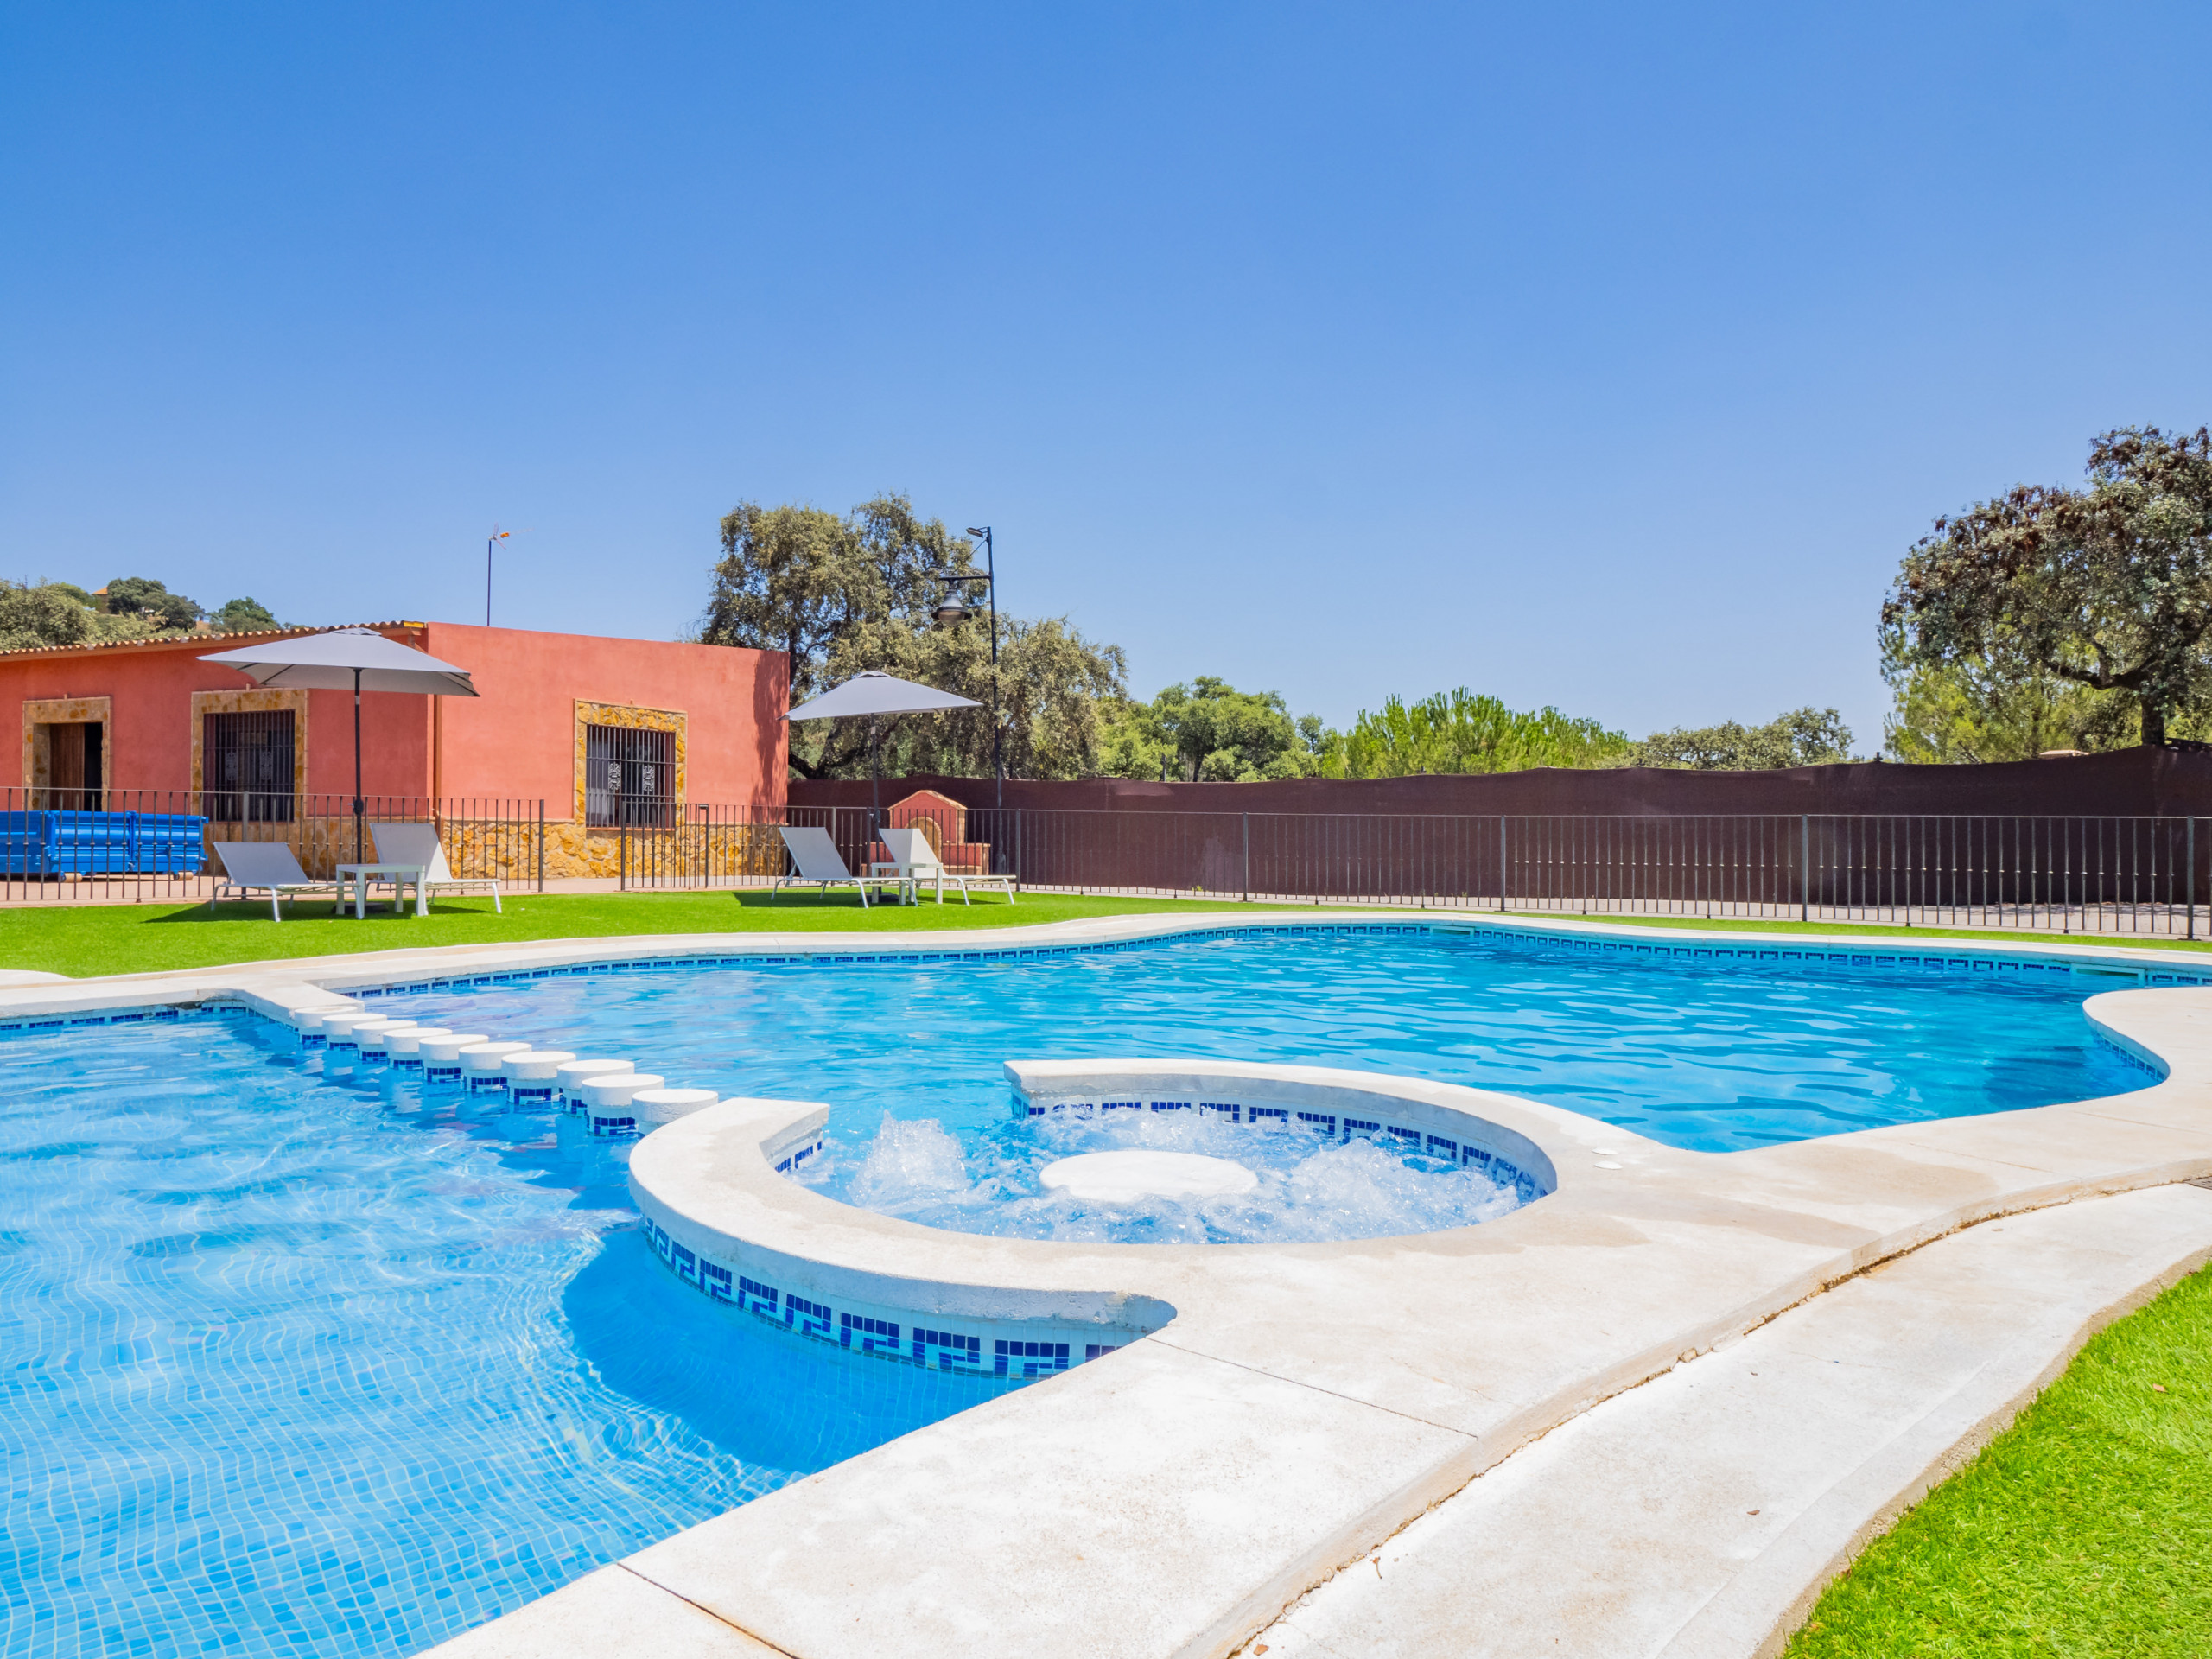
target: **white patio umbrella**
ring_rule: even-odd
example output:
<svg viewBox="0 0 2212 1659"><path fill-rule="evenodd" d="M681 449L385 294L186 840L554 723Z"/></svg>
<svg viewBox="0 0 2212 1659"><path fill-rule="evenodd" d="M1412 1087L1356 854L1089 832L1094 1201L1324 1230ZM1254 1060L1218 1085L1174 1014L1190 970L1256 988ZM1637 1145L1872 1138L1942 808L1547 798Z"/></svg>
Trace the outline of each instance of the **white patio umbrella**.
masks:
<svg viewBox="0 0 2212 1659"><path fill-rule="evenodd" d="M890 715L982 707L981 702L875 671L864 671L847 682L791 709L785 718L791 721L861 716L869 719L872 796L871 835L874 819L880 818L880 760L878 717Z"/></svg>
<svg viewBox="0 0 2212 1659"><path fill-rule="evenodd" d="M356 862L365 862L365 841L361 777L360 698L364 690L432 695L479 696L467 671L370 630L352 628L277 639L200 658L238 670L257 684L288 689L353 689L356 785L352 804L356 823Z"/></svg>

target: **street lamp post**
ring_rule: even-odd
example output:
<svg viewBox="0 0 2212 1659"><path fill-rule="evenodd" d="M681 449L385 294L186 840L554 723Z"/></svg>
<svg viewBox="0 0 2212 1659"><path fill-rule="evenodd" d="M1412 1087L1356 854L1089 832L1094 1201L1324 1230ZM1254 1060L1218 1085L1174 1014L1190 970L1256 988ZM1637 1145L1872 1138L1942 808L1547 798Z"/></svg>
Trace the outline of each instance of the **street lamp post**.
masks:
<svg viewBox="0 0 2212 1659"><path fill-rule="evenodd" d="M938 620L950 624L963 620L971 612L959 596L957 583L981 583L988 589L990 658L993 670L992 705L993 756L995 784L995 805L1002 810L1004 774L997 666L999 657L995 609L995 551L992 526L969 527L965 533L985 540L987 570L982 575L943 569L931 574L954 588L933 613Z"/></svg>
<svg viewBox="0 0 2212 1659"><path fill-rule="evenodd" d="M512 533L501 531L494 524L487 538L486 550L486 626L488 630L492 624L493 560L497 540L509 538Z"/></svg>

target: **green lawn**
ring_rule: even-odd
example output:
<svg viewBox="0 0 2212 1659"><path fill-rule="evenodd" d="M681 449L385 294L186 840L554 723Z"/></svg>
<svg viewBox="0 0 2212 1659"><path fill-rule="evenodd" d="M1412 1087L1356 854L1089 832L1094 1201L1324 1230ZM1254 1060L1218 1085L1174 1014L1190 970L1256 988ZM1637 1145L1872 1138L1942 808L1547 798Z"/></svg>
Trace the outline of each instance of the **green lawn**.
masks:
<svg viewBox="0 0 2212 1659"><path fill-rule="evenodd" d="M1786 1659L2196 1659L2212 1653L2212 1269L2199 1273L2092 1340L2066 1373L1968 1466L1936 1490L1829 1588L1786 1650Z"/></svg>
<svg viewBox="0 0 2212 1659"><path fill-rule="evenodd" d="M899 931L1035 925L1090 917L1244 909L1236 903L1026 894L1010 906L1003 895L977 895L972 906L926 899L918 906L877 905L863 912L851 895L787 894L772 905L764 893L708 893L517 895L505 898L504 914L495 915L487 899L436 903L423 919L375 911L362 921L331 915L325 903L289 906L283 924L272 923L266 905L27 906L0 911L0 968L86 976L172 969L239 962L423 946L582 937L779 931Z"/></svg>

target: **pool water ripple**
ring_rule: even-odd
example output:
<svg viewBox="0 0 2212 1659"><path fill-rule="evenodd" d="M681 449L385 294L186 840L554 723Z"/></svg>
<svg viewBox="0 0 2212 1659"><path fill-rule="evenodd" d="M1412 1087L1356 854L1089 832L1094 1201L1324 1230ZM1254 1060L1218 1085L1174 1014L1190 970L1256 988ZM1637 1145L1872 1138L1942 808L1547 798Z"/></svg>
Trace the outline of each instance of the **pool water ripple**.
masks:
<svg viewBox="0 0 2212 1659"><path fill-rule="evenodd" d="M2087 993L2064 976L2005 977L1866 968L1648 963L1522 943L1509 948L1430 935L1249 934L1022 962L683 968L432 991L389 999L394 1012L586 1053L626 1056L685 1086L830 1103L831 1137L861 1156L883 1116L936 1120L972 1147L1009 1116L1004 1059L1190 1057L1322 1065L1496 1088L1587 1113L1680 1147L1723 1152L1891 1123L1996 1111L2129 1091L2154 1078L2096 1035L2080 1009Z"/></svg>
<svg viewBox="0 0 2212 1659"><path fill-rule="evenodd" d="M679 1287L653 1258L628 1211L620 1154L557 1129L550 1116L475 1111L404 1086L321 1077L260 1022L212 1021L0 1040L0 1163L9 1170L8 1237L0 1243L0 1654L407 1655L690 1524L988 1395L989 1384L908 1372L800 1345Z"/></svg>

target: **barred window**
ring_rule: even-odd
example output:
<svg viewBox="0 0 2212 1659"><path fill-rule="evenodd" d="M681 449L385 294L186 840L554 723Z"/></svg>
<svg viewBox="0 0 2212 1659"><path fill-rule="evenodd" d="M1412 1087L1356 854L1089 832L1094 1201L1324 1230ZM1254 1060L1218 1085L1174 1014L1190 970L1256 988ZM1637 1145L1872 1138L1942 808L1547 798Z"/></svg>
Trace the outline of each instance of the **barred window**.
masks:
<svg viewBox="0 0 2212 1659"><path fill-rule="evenodd" d="M586 725L586 823L593 826L666 826L675 822L674 734L667 731L595 725Z"/></svg>
<svg viewBox="0 0 2212 1659"><path fill-rule="evenodd" d="M204 809L209 817L223 823L291 822L295 812L295 729L293 711L288 709L203 715L202 719L202 784Z"/></svg>

